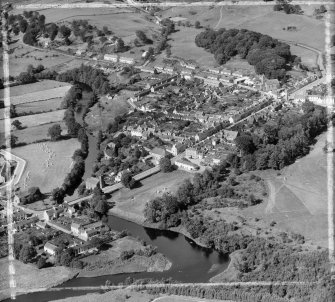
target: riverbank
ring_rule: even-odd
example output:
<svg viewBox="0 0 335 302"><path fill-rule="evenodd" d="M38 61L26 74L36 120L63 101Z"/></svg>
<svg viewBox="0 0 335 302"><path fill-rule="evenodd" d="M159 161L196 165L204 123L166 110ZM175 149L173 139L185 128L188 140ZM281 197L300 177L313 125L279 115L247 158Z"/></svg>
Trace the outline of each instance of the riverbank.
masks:
<svg viewBox="0 0 335 302"><path fill-rule="evenodd" d="M15 295L20 295L35 292L43 291L49 288L57 286L76 277L78 274L78 270L68 268L59 266L40 269L31 264L25 264L17 260L13 260L14 268L14 279L16 283L14 290ZM9 286L9 263L8 258L2 258L0 261L0 301L11 297L11 290Z"/></svg>
<svg viewBox="0 0 335 302"><path fill-rule="evenodd" d="M113 241L108 249L102 251L98 254L85 257L80 260L85 263L86 267L78 274L78 277L97 277L107 275L130 273L149 272L162 272L171 268L172 264L163 254L155 252L155 248L151 246L146 246L136 239L129 236Z"/></svg>
<svg viewBox="0 0 335 302"><path fill-rule="evenodd" d="M116 206L109 210L108 214L137 224L147 228L153 228L151 229L161 230L160 226L159 228L159 223L149 223L145 221L145 217L132 212L126 212L120 209ZM204 248L208 248L205 244L198 239L193 238L182 225L177 227L174 227L166 229L166 230L178 233L195 242L199 246Z"/></svg>

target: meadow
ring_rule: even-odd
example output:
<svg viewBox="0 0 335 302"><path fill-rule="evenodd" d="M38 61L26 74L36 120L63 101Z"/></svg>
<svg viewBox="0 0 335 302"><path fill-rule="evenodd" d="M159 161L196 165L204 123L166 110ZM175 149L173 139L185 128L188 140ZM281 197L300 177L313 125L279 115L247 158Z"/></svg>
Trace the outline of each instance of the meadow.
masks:
<svg viewBox="0 0 335 302"><path fill-rule="evenodd" d="M66 140L52 142L38 143L12 149L12 153L26 160L27 165L24 172L20 180L19 185L23 190L33 186L38 186L43 193L51 192L55 188L62 184L66 175L70 170L73 162L71 157L76 149L80 148L80 143L75 139L70 139Z"/></svg>
<svg viewBox="0 0 335 302"><path fill-rule="evenodd" d="M28 113L33 114L50 111L59 110L61 109L61 103L63 102L63 98L62 97L58 97L58 98L49 99L49 100L35 102L22 104L16 106L16 113L19 115Z"/></svg>

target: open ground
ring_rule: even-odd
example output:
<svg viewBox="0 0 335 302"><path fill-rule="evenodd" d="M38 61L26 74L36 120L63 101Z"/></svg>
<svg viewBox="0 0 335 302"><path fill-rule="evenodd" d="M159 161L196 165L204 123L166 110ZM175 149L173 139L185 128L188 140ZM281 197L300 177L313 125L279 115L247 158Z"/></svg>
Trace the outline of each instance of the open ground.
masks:
<svg viewBox="0 0 335 302"><path fill-rule="evenodd" d="M261 176L266 179L269 189L269 195L268 202L243 210L244 214L263 218L269 221L273 220L277 222L279 227L286 230L301 234L316 244L325 247L328 245L328 212L327 189L332 189L327 187L327 164L326 155L322 149L324 146L327 134L325 133L319 136L316 144L308 155L298 160L293 164L287 167L280 173L276 171L265 171L261 173Z"/></svg>
<svg viewBox="0 0 335 302"><path fill-rule="evenodd" d="M25 264L17 260L14 260L15 276L16 286L15 290L16 294L21 293L26 293L40 290L44 290L47 288L55 286L64 282L69 279L73 278L76 274L76 271L62 266L52 267L42 269L38 269L35 265L29 264ZM0 259L0 300L10 297L11 292L10 291L8 275L9 270L8 263L9 265L8 257Z"/></svg>
<svg viewBox="0 0 335 302"><path fill-rule="evenodd" d="M110 202L115 202L115 206L109 211L112 214L131 219L132 221L136 221L143 223L144 219L144 215L143 211L147 202L167 192L174 193L185 179L192 179L193 174L179 170L168 173L163 173L161 172L141 181L142 186L131 190L124 188L120 190L112 196Z"/></svg>
<svg viewBox="0 0 335 302"><path fill-rule="evenodd" d="M12 148L12 153L26 160L27 164L24 172L18 185L22 189L26 189L33 186L38 186L43 193L47 193L62 184L67 173L70 171L72 163L72 156L75 150L81 146L77 140L78 139L70 139L56 142L52 142L33 144L13 149Z"/></svg>

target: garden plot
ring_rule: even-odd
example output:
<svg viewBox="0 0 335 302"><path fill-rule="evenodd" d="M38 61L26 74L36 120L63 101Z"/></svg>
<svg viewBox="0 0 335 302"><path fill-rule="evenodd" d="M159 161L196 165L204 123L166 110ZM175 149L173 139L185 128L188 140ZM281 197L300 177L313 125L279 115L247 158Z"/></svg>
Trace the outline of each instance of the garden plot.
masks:
<svg viewBox="0 0 335 302"><path fill-rule="evenodd" d="M67 174L71 170L72 164L72 155L76 149L80 148L80 144L77 139L70 139L54 142L48 142L33 144L12 149L12 153L26 160L26 168L20 180L19 185L21 189L28 189L29 187L38 186L43 193L51 192L55 188L61 186Z"/></svg>

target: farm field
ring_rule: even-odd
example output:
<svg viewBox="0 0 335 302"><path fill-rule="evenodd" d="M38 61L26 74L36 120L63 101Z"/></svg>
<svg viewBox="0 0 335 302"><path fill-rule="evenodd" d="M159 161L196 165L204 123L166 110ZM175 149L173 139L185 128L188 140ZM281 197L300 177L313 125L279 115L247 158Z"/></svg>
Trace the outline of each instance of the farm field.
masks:
<svg viewBox="0 0 335 302"><path fill-rule="evenodd" d="M303 64L310 67L315 67L319 65L317 63L318 57L317 53L312 51L298 46L292 45L290 45L291 53L299 57L301 57L302 61L302 65Z"/></svg>
<svg viewBox="0 0 335 302"><path fill-rule="evenodd" d="M16 105L35 102L52 99L62 97L64 97L68 91L71 87L71 85L66 85L68 86L63 86L55 88L48 89L46 90L42 90L30 93L27 93L11 97L11 104Z"/></svg>
<svg viewBox="0 0 335 302"><path fill-rule="evenodd" d="M63 121L62 122L50 123L21 130L18 130L12 131L12 135L18 137L18 143L24 143L29 144L33 143L37 141L45 140L49 140L51 138L47 136L47 135L49 127L50 127L56 124L60 124L62 129L62 135L66 135L67 131L67 127ZM1 145L5 144L5 134L0 132L0 145Z"/></svg>
<svg viewBox="0 0 335 302"><path fill-rule="evenodd" d="M61 82L52 80L43 80L38 82L34 83L16 86L10 88L10 97L14 97L27 94L30 93L38 92L42 90L46 90L60 87L69 86L69 84L65 82ZM0 91L0 98L2 99L4 96L4 91L2 88Z"/></svg>
<svg viewBox="0 0 335 302"><path fill-rule="evenodd" d="M47 193L51 191L62 184L67 173L70 171L72 163L72 155L76 149L80 148L80 144L77 139L69 139L56 142L49 142L33 144L12 149L13 154L26 160L26 167L19 184L22 190L34 186L38 186L43 193Z"/></svg>
<svg viewBox="0 0 335 302"><path fill-rule="evenodd" d="M113 213L122 217L128 217L133 220L143 222L144 218L143 212L146 202L154 198L162 195L163 193L168 192L174 193L185 179L191 179L194 174L179 170L177 170L170 173L163 173L161 172L141 181L142 186L131 190L123 188L113 195L110 201L115 202L115 206L110 211L111 215Z"/></svg>
<svg viewBox="0 0 335 302"><path fill-rule="evenodd" d="M18 42L11 44L10 49L14 51L9 55L9 67L11 76L16 76L27 69L28 65L32 64L32 65L36 66L42 64L46 68L50 68L58 65L72 60L72 58L68 56L61 54L43 50L33 48L26 45L23 45ZM2 75L3 70L0 74Z"/></svg>
<svg viewBox="0 0 335 302"><path fill-rule="evenodd" d="M45 113L30 115L13 118L12 121L17 120L21 122L23 127L27 127L28 128L51 123L57 122L62 120L64 116L65 109L61 109L63 110L59 110Z"/></svg>
<svg viewBox="0 0 335 302"><path fill-rule="evenodd" d="M146 34L154 28L160 28L156 24L146 20L146 14L142 13L135 13L135 10L131 8L120 9L94 8L96 9L88 8L64 9L58 9L52 8L54 9L46 9L40 12L45 15L48 22L53 22L66 23L71 22L76 19L82 19L87 20L90 24L95 25L99 28L101 28L106 25L117 35L123 38L131 36L135 38L135 30L143 30Z"/></svg>
<svg viewBox="0 0 335 302"><path fill-rule="evenodd" d="M43 101L28 103L17 105L15 109L17 114L28 113L33 114L50 111L59 110L61 109L61 104L64 98L60 97L59 98L55 98Z"/></svg>
<svg viewBox="0 0 335 302"><path fill-rule="evenodd" d="M214 67L216 64L214 57L214 55L208 52L202 48L195 46L195 36L202 31L201 29L189 28L180 28L180 30L170 35L171 52L173 56L185 59L197 61L196 62L201 65L205 65L209 67Z"/></svg>
<svg viewBox="0 0 335 302"><path fill-rule="evenodd" d="M322 150L326 138L326 134L322 134L311 152L306 156L298 160L293 164L287 167L278 176L276 171L265 171L261 173L261 176L266 179L269 189L269 195L268 202L242 210L245 214L253 216L260 216L270 221L275 220L279 227L292 232L300 233L313 242L321 246L328 246L328 228L327 217L328 213L327 194L327 164L326 155Z"/></svg>

